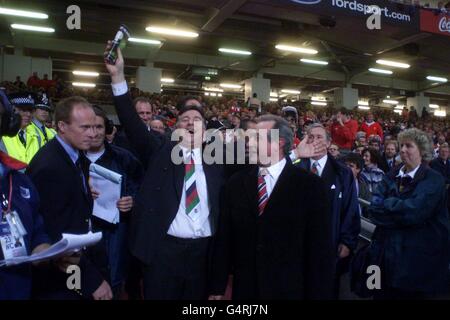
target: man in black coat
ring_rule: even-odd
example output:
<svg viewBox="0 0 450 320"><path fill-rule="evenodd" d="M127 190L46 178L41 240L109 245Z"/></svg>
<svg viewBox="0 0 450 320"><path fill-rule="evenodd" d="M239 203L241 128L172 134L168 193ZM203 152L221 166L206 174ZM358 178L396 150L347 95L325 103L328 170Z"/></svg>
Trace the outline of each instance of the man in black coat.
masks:
<svg viewBox="0 0 450 320"><path fill-rule="evenodd" d="M350 255L356 248L360 230L360 218L356 185L351 170L325 152L315 157L301 160L299 167L312 172L321 177L325 184L327 199L329 206L329 216L332 222L332 236L336 259L336 274L335 297L338 298L340 282L340 277L343 273L347 272ZM309 143L318 140L326 141L327 145L331 145L331 139L324 126L317 123L310 125L307 129Z"/></svg>
<svg viewBox="0 0 450 320"><path fill-rule="evenodd" d="M229 273L233 273L233 299L332 299L333 275L335 264L335 252L332 242L331 225L324 191L324 185L320 178L294 166L286 157L291 149L293 134L287 122L279 117L270 115L261 117L258 121L257 128L259 136L266 136L268 132L263 130L278 129L280 139L268 139L267 146L269 161L262 161L261 154L257 155L259 165L248 171L242 171L232 177L226 187L217 237L214 246L213 257L212 280L210 291L210 299L219 300L223 298ZM262 142L256 143L253 139L250 145L250 156L255 155L261 149Z"/></svg>
<svg viewBox="0 0 450 320"><path fill-rule="evenodd" d="M105 139L106 135L112 132L113 128L104 110L97 106L94 106L94 111L96 115L96 124L95 122L96 133L86 156L91 162L117 173L122 176L121 190L120 198L115 205L120 212L120 219L119 223L111 223L102 220L98 222L98 227L103 233L103 237L106 243L106 247L110 270L110 283L115 299L119 299L122 293L123 285L126 280L129 298L135 298L138 294L137 289L139 288L138 283L140 272L140 268L134 264L135 260L130 260L130 256L128 248L129 225L133 200L137 193L143 176L143 169L141 164L129 151L108 143ZM100 196L107 191L99 189L93 190L94 199L97 194Z"/></svg>
<svg viewBox="0 0 450 320"><path fill-rule="evenodd" d="M444 178L448 193L447 207L449 208L449 213L450 211L450 167L449 150L450 152L449 144L445 142L445 143L441 144L439 148L439 153L437 158L432 160L430 163L430 167L441 174Z"/></svg>
<svg viewBox="0 0 450 320"><path fill-rule="evenodd" d="M133 105L141 120L147 127L150 131L150 124L152 120L153 116L153 112L151 102L148 98L144 97L138 97L133 100ZM123 129L120 129L115 136L114 141L113 139L113 144L117 146L125 149L129 151L137 157L137 153L131 142L129 140Z"/></svg>
<svg viewBox="0 0 450 320"><path fill-rule="evenodd" d="M123 73L123 59L120 53L115 65L105 65L111 74L114 99L117 113L127 136L137 153L139 160L147 168L140 191L136 198L131 224L130 241L131 251L144 265L144 294L146 299L205 299L207 295L207 272L211 238L214 235L219 214L219 199L224 180L223 166L218 164L209 164L204 161L200 143L194 143L194 136L202 136L205 126L202 107L198 100L190 98L181 103L177 126L181 131L182 142L172 141L165 136L148 129L141 120L133 107Z"/></svg>
<svg viewBox="0 0 450 320"><path fill-rule="evenodd" d="M444 143L440 145L439 150L439 154L437 158L432 160L430 163L430 167L440 173L444 178L447 185L450 185L450 168L449 149L449 145L448 143Z"/></svg>
<svg viewBox="0 0 450 320"><path fill-rule="evenodd" d="M63 233L84 234L93 229L92 209L93 205L92 198L88 184L88 162L81 151L89 149L94 133L95 115L91 105L82 97L72 97L61 101L58 105L55 112L55 118L58 128L57 136L45 145L35 156L28 167L27 172L39 192L41 202L39 210L43 216L46 229L53 243L60 240ZM83 251L79 260L75 256L68 264L78 264L81 271L81 291L68 290L66 282L69 275L54 267L46 270L38 270L34 276L35 294L37 298L50 299L76 299L83 298L87 299L106 300L112 298L112 293L107 280L107 265L105 248L102 241L100 243Z"/></svg>

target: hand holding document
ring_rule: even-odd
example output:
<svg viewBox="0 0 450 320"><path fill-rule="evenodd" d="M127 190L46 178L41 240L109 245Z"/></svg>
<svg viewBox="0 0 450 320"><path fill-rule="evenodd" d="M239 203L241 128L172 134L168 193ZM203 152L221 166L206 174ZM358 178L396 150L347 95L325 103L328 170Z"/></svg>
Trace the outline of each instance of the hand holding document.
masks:
<svg viewBox="0 0 450 320"><path fill-rule="evenodd" d="M110 223L117 224L120 220L120 213L117 207L117 202L120 198L121 193L122 175L96 164L92 163L89 168L90 178L90 183L93 189L99 192L98 196L94 201L93 215Z"/></svg>
<svg viewBox="0 0 450 320"><path fill-rule="evenodd" d="M102 232L90 233L80 235L68 234L63 234L62 239L51 246L49 248L38 253L33 254L30 256L24 256L16 257L0 261L0 267L5 266L11 266L31 262L35 262L45 260L52 259L60 257L64 255L69 255L80 250L85 247L91 246L95 244L100 241L102 237Z"/></svg>

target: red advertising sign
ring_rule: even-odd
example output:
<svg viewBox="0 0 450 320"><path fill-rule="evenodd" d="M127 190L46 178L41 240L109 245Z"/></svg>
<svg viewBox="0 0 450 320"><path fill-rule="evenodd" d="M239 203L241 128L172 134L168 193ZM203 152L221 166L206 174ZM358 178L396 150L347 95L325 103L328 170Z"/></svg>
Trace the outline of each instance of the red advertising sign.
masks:
<svg viewBox="0 0 450 320"><path fill-rule="evenodd" d="M450 36L450 15L443 13L436 13L435 11L429 10L421 9L420 20L420 27L421 31L429 32L438 34L446 36Z"/></svg>

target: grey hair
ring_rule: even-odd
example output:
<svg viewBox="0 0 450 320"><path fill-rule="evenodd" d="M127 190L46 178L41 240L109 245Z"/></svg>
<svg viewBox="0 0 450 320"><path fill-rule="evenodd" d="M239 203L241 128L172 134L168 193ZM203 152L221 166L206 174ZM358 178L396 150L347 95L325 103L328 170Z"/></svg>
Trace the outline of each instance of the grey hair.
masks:
<svg viewBox="0 0 450 320"><path fill-rule="evenodd" d="M329 142L331 142L331 136L329 132L326 129L321 123L314 123L310 125L305 129L308 135L311 133L312 129L316 128L320 128L324 130L326 134L326 140Z"/></svg>
<svg viewBox="0 0 450 320"><path fill-rule="evenodd" d="M366 138L366 132L362 131L358 131L356 134L356 140L357 140L363 137Z"/></svg>
<svg viewBox="0 0 450 320"><path fill-rule="evenodd" d="M267 115L263 115L257 118L257 123L264 122L268 122L273 121L274 123L273 129L279 129L279 138L284 140L285 142L283 149L284 157L288 155L292 149L294 135L291 128L290 128L289 124L286 120L279 116L269 114Z"/></svg>
<svg viewBox="0 0 450 320"><path fill-rule="evenodd" d="M417 146L419 150L423 160L428 161L432 160L433 156L433 144L429 136L423 131L416 128L411 128L401 132L398 136L399 146L403 142L408 140L414 142Z"/></svg>

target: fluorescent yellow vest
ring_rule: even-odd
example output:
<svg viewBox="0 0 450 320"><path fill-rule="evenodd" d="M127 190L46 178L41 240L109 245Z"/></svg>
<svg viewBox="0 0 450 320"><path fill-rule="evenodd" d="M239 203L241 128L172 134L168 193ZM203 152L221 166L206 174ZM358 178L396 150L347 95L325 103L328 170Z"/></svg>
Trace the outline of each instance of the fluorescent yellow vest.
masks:
<svg viewBox="0 0 450 320"><path fill-rule="evenodd" d="M46 144L45 138L43 133L41 129L33 122L30 124L35 127L33 128L36 128L36 132L39 134L41 143L41 147ZM56 131L52 129L45 127L45 129L47 136L48 140L47 142L54 138L56 134Z"/></svg>
<svg viewBox="0 0 450 320"><path fill-rule="evenodd" d="M34 156L39 150L42 145L42 141L38 131L35 126L30 124L26 127L25 131L26 141L26 147L22 144L19 138L18 134L13 137L3 137L2 140L5 146L8 155L18 160L27 164L31 161Z"/></svg>

